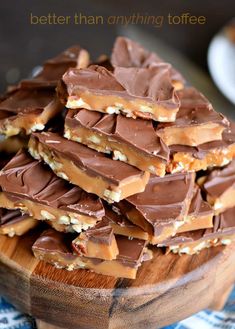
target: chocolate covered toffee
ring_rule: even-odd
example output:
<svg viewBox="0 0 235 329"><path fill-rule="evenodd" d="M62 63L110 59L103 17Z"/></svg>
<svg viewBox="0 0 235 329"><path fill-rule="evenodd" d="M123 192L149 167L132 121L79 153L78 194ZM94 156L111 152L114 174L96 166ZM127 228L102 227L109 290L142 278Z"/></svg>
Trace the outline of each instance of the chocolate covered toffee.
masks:
<svg viewBox="0 0 235 329"><path fill-rule="evenodd" d="M16 235L19 236L23 235L31 229L37 226L38 222L37 220L33 218L26 214L22 215L20 211L18 210L9 210L2 208L0 208L0 234L7 235L10 237L12 237Z"/></svg>
<svg viewBox="0 0 235 329"><path fill-rule="evenodd" d="M120 114L114 114L110 115L88 110L83 109L79 110L69 110L65 120L65 133L64 135L67 139L82 143L93 149L106 153L112 153L113 159L126 162L142 170L161 176L165 175L166 166L169 159L169 149L165 144L156 134L153 122L141 119L136 119L128 118Z"/></svg>
<svg viewBox="0 0 235 329"><path fill-rule="evenodd" d="M15 157L2 169L0 176L0 184L2 191L0 194L0 206L9 209L19 209L30 214L34 218L40 220L47 220L67 225L72 224L73 229L78 232L82 230L95 225L98 220L101 220L104 214L104 209L101 201L94 195L86 193L78 187L73 186L57 176L40 161L36 161L29 155L23 151L19 151Z"/></svg>
<svg viewBox="0 0 235 329"><path fill-rule="evenodd" d="M139 43L135 42L134 41L124 37L117 37L115 42L111 56L111 63L113 67L148 67L156 65L154 64L165 63L156 53L150 52L146 49L142 47ZM172 67L170 69L170 76L173 84L176 90L181 90L184 86L185 80L179 72Z"/></svg>
<svg viewBox="0 0 235 329"><path fill-rule="evenodd" d="M74 46L44 63L40 72L30 79L21 81L17 86L10 87L5 95L0 98L0 133L6 137L17 135L15 139L6 139L0 145L0 234L22 235L42 221L49 227L35 242L32 249L36 258L68 270L85 269L119 278L135 278L142 263L152 258L152 252L146 248L162 248L175 253L194 254L205 248L229 244L235 235L235 125L213 109L211 104L196 88L184 86L185 82L180 73L156 54L145 49L138 43L120 36L115 42L111 56L100 56L96 63L90 63L88 52L79 46ZM17 136L29 135L28 152L21 150L13 157L10 153L18 150L23 144Z"/></svg>
<svg viewBox="0 0 235 329"><path fill-rule="evenodd" d="M142 240L136 239L131 240L125 237L117 236L116 239L119 252L115 260L103 260L96 258L90 258L79 255L73 252L71 244L72 242L72 237L54 230L50 229L42 233L42 234L33 245L33 251L36 258L43 260L52 264L59 268L66 268L67 270L82 269L89 269L97 273L119 277L134 279L136 277L137 271L143 261L148 260L152 258L152 253L146 247L146 242Z"/></svg>
<svg viewBox="0 0 235 329"><path fill-rule="evenodd" d="M206 195L208 202L212 205L214 209L217 214L235 206L235 161L232 161L231 163L221 170L219 169L213 171L207 176L201 179L202 183L202 187L204 191L208 194Z"/></svg>
<svg viewBox="0 0 235 329"><path fill-rule="evenodd" d="M8 137L12 136L17 135L22 132L26 134L29 134L34 131L39 130L43 130L47 122L57 114L62 111L63 107L59 101L56 97L55 92L52 90L41 89L39 90L32 89L32 90L17 89L8 95L4 100L0 102L0 133Z"/></svg>
<svg viewBox="0 0 235 329"><path fill-rule="evenodd" d="M45 61L39 73L31 79L25 79L20 82L20 86L25 89L28 88L50 88L55 89L55 88L65 72L71 67L84 68L89 65L89 53L84 49L77 45L69 48L64 51L55 57Z"/></svg>
<svg viewBox="0 0 235 329"><path fill-rule="evenodd" d="M188 212L194 191L194 181L195 177L194 173L185 173L183 174L178 174L170 175L160 178L152 175L143 193L136 194L118 203L117 206L123 214L125 214L129 220L153 236L153 242L154 244L162 240L167 236L174 235L179 227L185 223Z"/></svg>
<svg viewBox="0 0 235 329"><path fill-rule="evenodd" d="M139 68L133 67L129 68L123 67L116 67L112 73L104 67L96 65L92 65L85 69L70 69L64 74L61 82L58 87L58 93L61 100L69 109L73 109L84 108L110 114L116 113L122 113L127 116L135 118L140 117L146 119L151 119L163 122L170 122L175 120L180 105L170 78L170 65L161 63L147 68Z"/></svg>
<svg viewBox="0 0 235 329"><path fill-rule="evenodd" d="M107 157L103 154L93 150L76 142L70 141L62 137L58 134L47 132L45 133L32 135L29 144L29 151L35 158L44 160L52 169L57 175L80 187L89 193L93 193L110 202L119 201L129 196L144 190L149 178L149 173L140 171L140 170L122 162L119 163Z"/></svg>
<svg viewBox="0 0 235 329"><path fill-rule="evenodd" d="M229 163L235 156L235 125L232 121L229 127L223 132L222 136L222 140L213 141L196 146L198 147L193 147L182 145L174 145L170 146L171 159L167 167L167 171L172 173L176 172L185 171L194 171L205 170L209 167L220 167L225 165Z"/></svg>
<svg viewBox="0 0 235 329"><path fill-rule="evenodd" d="M182 90L177 93L180 101L180 108L176 116L176 120L171 123L160 123L157 128L157 133L165 143L167 145L176 145L195 146L217 140L221 140L223 131L229 126L229 122L222 114L215 112L208 100L199 92L194 88L190 87Z"/></svg>
<svg viewBox="0 0 235 329"><path fill-rule="evenodd" d="M193 254L197 253L201 250L207 248L220 245L226 245L231 243L231 241L235 239L235 208L231 208L223 213L214 217L214 222L212 228L198 230L190 232L186 232L178 234L174 237L168 239L162 242L159 246L165 246L175 253L180 253Z"/></svg>
<svg viewBox="0 0 235 329"><path fill-rule="evenodd" d="M81 255L88 257L101 259L106 260L111 260L116 258L119 252L113 228L109 225L109 221L107 219L103 219L102 221L98 223L95 227L89 229L82 233L74 240L73 240L72 244L74 251Z"/></svg>

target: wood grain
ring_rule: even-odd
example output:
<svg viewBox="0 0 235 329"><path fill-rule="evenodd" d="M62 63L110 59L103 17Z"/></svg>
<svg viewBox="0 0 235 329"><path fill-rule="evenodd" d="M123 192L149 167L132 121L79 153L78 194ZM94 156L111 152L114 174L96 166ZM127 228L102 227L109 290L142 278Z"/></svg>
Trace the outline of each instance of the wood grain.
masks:
<svg viewBox="0 0 235 329"><path fill-rule="evenodd" d="M234 264L235 260L235 242L227 247L218 247L205 250L198 255L190 256L180 256L172 254L165 255L161 250L154 249L154 257L152 261L146 262L139 272L136 280L120 279L99 275L83 270L78 270L71 272L56 269L50 265L35 259L31 252L31 247L38 234L34 232L24 237L17 237L12 239L2 236L0 238L0 293L7 297L11 302L23 311L30 314L39 320L39 328L49 328L84 329L123 329L127 328L144 329L155 329L173 323L205 308L212 307L219 308L225 301L226 293L234 282L235 278Z"/></svg>

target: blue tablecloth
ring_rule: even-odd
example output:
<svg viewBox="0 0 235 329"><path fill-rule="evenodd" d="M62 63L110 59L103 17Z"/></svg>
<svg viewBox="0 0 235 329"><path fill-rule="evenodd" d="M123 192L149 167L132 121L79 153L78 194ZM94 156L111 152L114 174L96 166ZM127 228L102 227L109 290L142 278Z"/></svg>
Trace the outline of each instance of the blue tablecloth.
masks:
<svg viewBox="0 0 235 329"><path fill-rule="evenodd" d="M230 296L230 297L225 306L224 310L220 312L213 312L208 310L202 311L178 323L164 328L165 329L207 329L211 328L226 329L235 329L235 287L233 291ZM36 327L35 323L33 319L19 312L11 305L7 301L0 297L0 329L35 329Z"/></svg>

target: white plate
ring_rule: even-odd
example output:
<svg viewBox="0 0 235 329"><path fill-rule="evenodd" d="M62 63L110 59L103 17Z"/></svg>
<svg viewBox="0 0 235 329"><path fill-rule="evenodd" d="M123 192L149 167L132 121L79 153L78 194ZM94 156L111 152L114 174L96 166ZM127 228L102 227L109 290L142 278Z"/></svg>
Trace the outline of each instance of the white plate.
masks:
<svg viewBox="0 0 235 329"><path fill-rule="evenodd" d="M209 70L214 81L217 86L224 95L235 105L235 44L233 44L228 40L223 31L221 31L213 38L209 46L208 53L208 62Z"/></svg>

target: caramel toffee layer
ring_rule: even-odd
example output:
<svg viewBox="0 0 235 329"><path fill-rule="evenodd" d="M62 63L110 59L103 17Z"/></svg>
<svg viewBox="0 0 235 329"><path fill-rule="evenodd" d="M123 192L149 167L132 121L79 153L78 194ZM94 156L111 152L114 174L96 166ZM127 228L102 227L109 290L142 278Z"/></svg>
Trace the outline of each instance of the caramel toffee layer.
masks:
<svg viewBox="0 0 235 329"><path fill-rule="evenodd" d="M24 215L21 214L20 210L9 210L2 208L0 208L0 234L9 235L7 236L13 237L14 235L18 235L20 236L24 234L28 231L36 226L38 222L37 220L33 218L26 214Z"/></svg>
<svg viewBox="0 0 235 329"><path fill-rule="evenodd" d="M181 174L168 175L162 178L154 176L151 176L149 181L143 193L136 194L118 203L117 206L121 211L132 222L154 236L153 244L157 242L165 236L170 236L176 233L179 226L183 225L186 218L194 191L194 181L195 177L194 173L183 173Z"/></svg>
<svg viewBox="0 0 235 329"><path fill-rule="evenodd" d="M19 151L15 157L2 169L0 176L0 185L3 192L0 195L0 206L11 209L18 208L28 213L33 217L40 220L48 220L55 221L62 224L73 224L74 231L80 231L96 224L96 221L101 219L104 214L104 209L101 201L96 196L87 193L79 188L74 186L59 178L45 165L40 161L36 161L24 151Z"/></svg>
<svg viewBox="0 0 235 329"><path fill-rule="evenodd" d="M194 87L189 87L177 92L181 104L174 123L160 123L157 128L157 133L168 146L177 144L178 145L194 146L213 141L222 139L222 133L229 124L227 120L222 114L215 112L208 100L198 91Z"/></svg>
<svg viewBox="0 0 235 329"><path fill-rule="evenodd" d="M116 258L119 252L113 228L109 225L109 221L107 219L103 219L101 222L97 223L95 227L90 228L84 232L83 232L74 240L73 240L72 244L74 251L78 253L78 255L82 255L87 257L96 258L107 260L117 259Z"/></svg>
<svg viewBox="0 0 235 329"><path fill-rule="evenodd" d="M141 117L147 119L152 119L163 122L170 122L175 120L179 107L179 102L178 98L175 94L174 88L171 82L169 71L171 66L162 63L148 68L136 68L116 67L113 73L107 70L104 66L93 65L85 69L69 69L64 75L58 89L59 96L66 105L66 107L72 109L83 108L111 114L116 113L122 113L130 117Z"/></svg>
<svg viewBox="0 0 235 329"><path fill-rule="evenodd" d="M164 62L159 56L152 52L150 52L144 48L139 44L127 38L123 37L117 37L115 41L111 57L111 64L115 67L135 67L144 68L152 66L156 64L162 63ZM173 84L177 90L182 89L184 85L185 81L181 74L173 68L170 69L170 74Z"/></svg>
<svg viewBox="0 0 235 329"><path fill-rule="evenodd" d="M21 132L29 134L33 131L40 130L44 129L46 123L53 117L62 110L63 107L55 96L56 96L54 91L41 89L39 90L30 90L16 89L14 92L10 93L9 97L5 98L0 104L0 134L6 135L7 137L19 134Z"/></svg>
<svg viewBox="0 0 235 329"><path fill-rule="evenodd" d="M169 149L156 134L153 122L141 119L136 119L128 118L120 114L107 115L98 112L82 109L80 110L69 110L65 120L65 137L72 140L82 143L98 151L106 153L112 153L114 159L126 162L144 171L150 172L159 176L164 176L165 172L166 164L169 158Z"/></svg>
<svg viewBox="0 0 235 329"><path fill-rule="evenodd" d="M193 254L198 252L203 249L223 244L224 245L231 243L231 240L235 238L235 208L231 208L223 213L214 217L213 227L205 229L188 232L181 233L162 242L159 246L164 246L169 247L170 250L176 253L178 252L181 253Z"/></svg>
<svg viewBox="0 0 235 329"><path fill-rule="evenodd" d="M84 68L89 65L89 55L87 51L76 44L75 46L69 48L55 57L48 60L43 64L42 68L38 74L31 79L25 79L20 82L20 87L25 89L28 88L55 88L65 72L71 67Z"/></svg>
<svg viewBox="0 0 235 329"><path fill-rule="evenodd" d="M146 242L138 239L133 239L131 240L125 237L117 236L116 239L119 252L116 260L103 260L96 258L90 258L74 254L71 247L72 239L69 234L64 234L51 229L43 232L33 245L33 251L36 258L43 260L52 264L59 268L64 268L71 270L82 268L83 269L90 269L90 270L100 274L109 275L116 277L121 277L134 279L136 276L138 268L143 261L151 259L152 255L150 251L146 247Z"/></svg>
<svg viewBox="0 0 235 329"><path fill-rule="evenodd" d="M206 193L208 202L212 205L216 213L221 213L227 209L235 206L235 159L229 164L225 168L212 171L205 179L202 185L202 187Z"/></svg>
<svg viewBox="0 0 235 329"><path fill-rule="evenodd" d="M231 121L230 127L225 130L222 135L222 140L214 141L202 144L195 147L186 146L180 145L174 145L170 146L171 158L169 165L167 167L167 171L172 173L176 172L185 171L193 171L206 170L208 167L223 166L229 163L235 156L235 124Z"/></svg>
<svg viewBox="0 0 235 329"><path fill-rule="evenodd" d="M56 174L78 186L90 193L93 193L110 202L118 201L131 195L143 191L149 179L149 173L140 171L136 168L122 162L118 162L111 159L102 153L97 152L79 143L68 140L55 133L47 132L48 133L33 134L29 143L29 149L31 154L37 158L42 158L45 162L49 164Z"/></svg>

